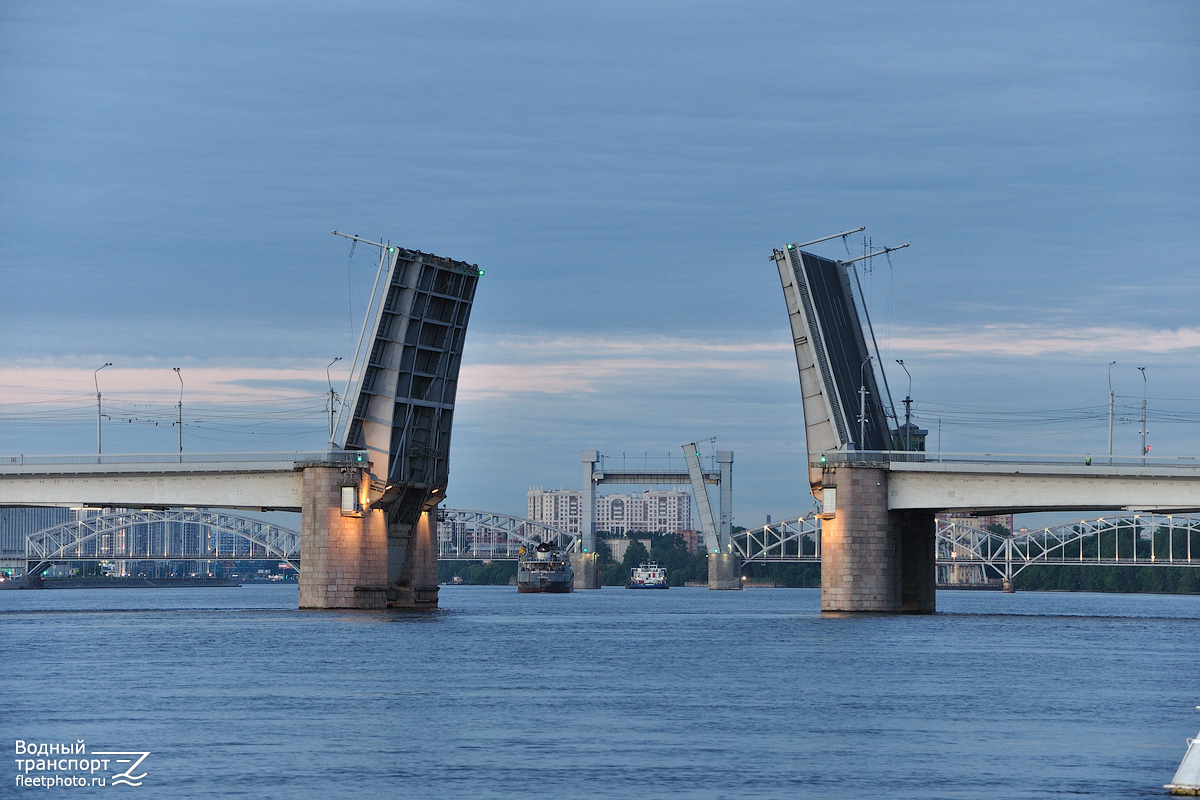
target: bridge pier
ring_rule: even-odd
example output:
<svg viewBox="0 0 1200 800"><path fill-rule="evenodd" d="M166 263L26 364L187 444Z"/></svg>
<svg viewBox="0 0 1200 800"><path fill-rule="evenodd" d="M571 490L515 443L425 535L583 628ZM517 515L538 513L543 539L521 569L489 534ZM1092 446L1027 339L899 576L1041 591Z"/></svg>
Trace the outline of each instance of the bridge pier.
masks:
<svg viewBox="0 0 1200 800"><path fill-rule="evenodd" d="M597 555L593 552L573 553L569 554L570 561L573 573L573 589L600 589L600 573Z"/></svg>
<svg viewBox="0 0 1200 800"><path fill-rule="evenodd" d="M388 585L388 534L384 513L381 509L343 513L341 502L342 486L355 486L361 503L366 491L365 475L362 469L325 466L306 466L303 471L303 495L301 541L302 554L299 581L299 607L313 609L380 609L386 607Z"/></svg>
<svg viewBox="0 0 1200 800"><path fill-rule="evenodd" d="M826 500L821 539L822 612L932 613L935 609L934 589L936 576L934 513L926 511L888 512L887 470L875 467L845 465L826 470L822 479ZM836 502L830 503L831 495L830 488L836 491Z"/></svg>
<svg viewBox="0 0 1200 800"><path fill-rule="evenodd" d="M707 559L708 565L708 590L739 590L743 588L741 578L741 561L740 556L728 553L721 554L709 554Z"/></svg>
<svg viewBox="0 0 1200 800"><path fill-rule="evenodd" d="M410 525L403 522L393 522L388 525L387 538L387 580L386 603L387 608L410 609L436 609L438 605L437 511L435 507L422 511L416 522Z"/></svg>

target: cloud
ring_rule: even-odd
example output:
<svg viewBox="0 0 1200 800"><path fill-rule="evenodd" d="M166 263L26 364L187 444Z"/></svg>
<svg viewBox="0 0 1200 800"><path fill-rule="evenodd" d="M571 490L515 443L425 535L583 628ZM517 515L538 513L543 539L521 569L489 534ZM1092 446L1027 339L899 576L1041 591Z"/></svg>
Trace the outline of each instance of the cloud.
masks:
<svg viewBox="0 0 1200 800"><path fill-rule="evenodd" d="M184 367L182 371L185 402L236 402L318 396L326 387L324 367L286 366L239 366ZM42 403L94 397L96 383L93 379L93 368L54 364L32 364L15 366L0 366L0 404ZM99 387L105 398L144 401L176 400L179 396L180 384L172 369L157 365L110 367L98 374Z"/></svg>
<svg viewBox="0 0 1200 800"><path fill-rule="evenodd" d="M889 349L896 351L915 351L948 355L986 354L1036 357L1054 354L1077 355L1136 353L1168 354L1200 349L1200 329L1183 327L1174 329L1098 326L1057 328L1045 325L1020 324L1004 325L988 324L977 328L947 327L899 328L888 340Z"/></svg>
<svg viewBox="0 0 1200 800"><path fill-rule="evenodd" d="M718 374L721 383L755 382L778 371L768 363L786 362L791 344L759 341L717 342L680 337L611 337L511 336L492 341L475 356L480 361L464 365L460 376L459 399L466 400L522 395L592 394L635 385L643 392L671 388L680 394Z"/></svg>

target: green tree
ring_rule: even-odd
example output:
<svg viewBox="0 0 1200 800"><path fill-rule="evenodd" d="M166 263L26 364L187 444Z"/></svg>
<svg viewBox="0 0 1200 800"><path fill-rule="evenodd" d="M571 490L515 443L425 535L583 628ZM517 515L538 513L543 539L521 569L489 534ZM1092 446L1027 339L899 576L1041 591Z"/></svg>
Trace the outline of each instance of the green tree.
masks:
<svg viewBox="0 0 1200 800"><path fill-rule="evenodd" d="M649 560L649 552L641 541L637 539L633 539L626 550L622 563L626 570L630 570Z"/></svg>

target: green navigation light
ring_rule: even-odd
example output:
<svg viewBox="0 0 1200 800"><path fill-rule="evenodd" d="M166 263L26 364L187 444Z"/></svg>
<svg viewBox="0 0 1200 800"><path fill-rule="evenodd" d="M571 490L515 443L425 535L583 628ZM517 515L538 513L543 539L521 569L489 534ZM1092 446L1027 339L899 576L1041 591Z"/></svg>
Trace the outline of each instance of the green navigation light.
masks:
<svg viewBox="0 0 1200 800"><path fill-rule="evenodd" d="M787 247L788 250L794 250L795 248L795 244L788 244Z"/></svg>
<svg viewBox="0 0 1200 800"><path fill-rule="evenodd" d="M478 276L482 277L483 275L484 277L485 271L481 269L479 270L478 271Z"/></svg>
<svg viewBox="0 0 1200 800"><path fill-rule="evenodd" d="M396 247L390 247L390 245L387 249L387 253L392 253L396 251Z"/></svg>

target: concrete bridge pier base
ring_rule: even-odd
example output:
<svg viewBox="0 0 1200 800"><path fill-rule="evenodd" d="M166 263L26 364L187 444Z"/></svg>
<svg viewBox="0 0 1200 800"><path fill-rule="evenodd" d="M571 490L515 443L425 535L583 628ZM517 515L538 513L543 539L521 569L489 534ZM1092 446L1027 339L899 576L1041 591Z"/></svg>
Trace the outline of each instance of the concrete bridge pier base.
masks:
<svg viewBox="0 0 1200 800"><path fill-rule="evenodd" d="M342 487L354 486L360 499L365 496L365 477L360 469L322 466L304 468L301 540L302 555L299 582L299 607L310 609L377 609L385 607L387 591L387 531L383 511L378 509L343 514L341 505Z"/></svg>
<svg viewBox="0 0 1200 800"><path fill-rule="evenodd" d="M742 584L740 571L741 565L740 556L733 554L708 554L708 589L713 590L742 590Z"/></svg>
<svg viewBox="0 0 1200 800"><path fill-rule="evenodd" d="M573 573L573 589L600 589L600 573L598 559L596 553L571 553L569 557Z"/></svg>
<svg viewBox="0 0 1200 800"><path fill-rule="evenodd" d="M936 583L936 529L933 511L903 511L889 513L891 525L899 527L901 562L900 577L901 611L905 613L933 613L936 609L935 591Z"/></svg>
<svg viewBox="0 0 1200 800"><path fill-rule="evenodd" d="M437 511L436 507L424 510L413 526L395 525L388 533L388 555L386 607L400 609L436 609L438 605L438 569L436 528L437 524Z"/></svg>
<svg viewBox="0 0 1200 800"><path fill-rule="evenodd" d="M832 612L932 613L935 609L935 530L932 512L920 511L889 512L887 502L887 472L881 468L846 466L828 471L823 478L823 488L836 488L836 504L827 503L822 525L822 586L821 609Z"/></svg>

